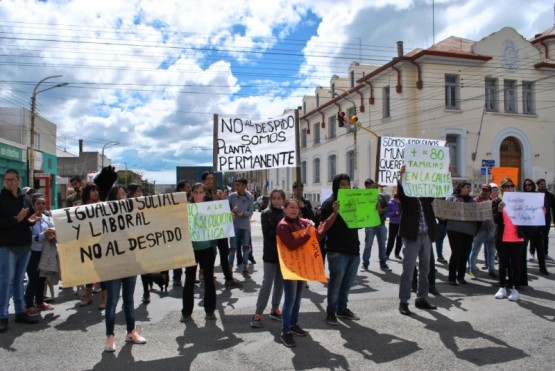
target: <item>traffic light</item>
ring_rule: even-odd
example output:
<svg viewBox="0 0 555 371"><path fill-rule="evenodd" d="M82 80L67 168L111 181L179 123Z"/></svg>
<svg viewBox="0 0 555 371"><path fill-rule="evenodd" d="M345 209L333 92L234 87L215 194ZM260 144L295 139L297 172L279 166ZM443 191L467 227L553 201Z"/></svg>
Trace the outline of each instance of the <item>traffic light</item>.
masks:
<svg viewBox="0 0 555 371"><path fill-rule="evenodd" d="M345 123L345 112L341 111L337 113L338 125L340 127L344 127Z"/></svg>
<svg viewBox="0 0 555 371"><path fill-rule="evenodd" d="M355 125L356 125L357 122L358 124L358 117L356 115L352 115L350 119L350 124Z"/></svg>

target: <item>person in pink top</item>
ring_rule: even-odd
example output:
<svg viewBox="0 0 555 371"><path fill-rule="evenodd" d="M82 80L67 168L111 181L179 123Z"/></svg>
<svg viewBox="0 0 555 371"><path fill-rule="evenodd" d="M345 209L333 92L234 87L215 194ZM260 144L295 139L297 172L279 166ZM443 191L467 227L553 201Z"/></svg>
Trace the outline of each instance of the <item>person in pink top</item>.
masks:
<svg viewBox="0 0 555 371"><path fill-rule="evenodd" d="M518 286L521 279L520 275L521 273L520 264L521 256L525 253L524 234L524 229L520 226L515 226L511 221L505 209L505 204L501 198L498 198L493 201L492 208L494 221L497 225L495 241L499 257L499 279L500 287L495 296L496 299L502 299L507 297L507 290L512 284L512 289L508 299L515 302L521 298L518 292ZM515 185L511 178L503 178L500 183L502 196L506 192L515 192ZM507 272L509 276L509 280L507 282Z"/></svg>

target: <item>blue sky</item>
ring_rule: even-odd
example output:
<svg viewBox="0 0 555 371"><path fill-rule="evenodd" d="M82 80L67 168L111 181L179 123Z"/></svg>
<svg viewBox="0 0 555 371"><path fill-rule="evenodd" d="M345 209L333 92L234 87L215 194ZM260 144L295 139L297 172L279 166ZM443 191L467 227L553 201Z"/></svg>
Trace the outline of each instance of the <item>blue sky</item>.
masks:
<svg viewBox="0 0 555 371"><path fill-rule="evenodd" d="M432 0L277 0L177 1L114 0L102 3L80 0L47 1L3 0L0 4L0 106L29 107L29 98L36 83L46 76L63 75L61 79L52 79L52 83L69 82L69 87L52 89L37 96L37 113L58 125L57 147L77 154L78 139L83 139L87 151L100 150L105 143L116 139L120 144L105 150L114 163L131 167L158 183L175 183L175 167L181 165L208 165L212 163L212 117L214 113L225 115L246 115L256 118L278 116L286 109L298 107L304 94L312 94L316 86L328 86L332 74L346 75L347 68L355 60L365 63L385 63L396 54L396 41L403 40L406 53L414 48L425 48L449 36L458 36L477 41L506 26L511 27L528 39L554 25L553 4L543 0L509 0L487 3L480 0L435 0L435 18L432 13Z"/></svg>

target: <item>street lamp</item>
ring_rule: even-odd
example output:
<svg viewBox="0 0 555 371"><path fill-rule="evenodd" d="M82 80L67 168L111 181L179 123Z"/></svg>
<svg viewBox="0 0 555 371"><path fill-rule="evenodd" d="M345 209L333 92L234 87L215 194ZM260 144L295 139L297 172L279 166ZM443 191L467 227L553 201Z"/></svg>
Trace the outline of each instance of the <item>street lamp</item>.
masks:
<svg viewBox="0 0 555 371"><path fill-rule="evenodd" d="M45 91L60 87L68 86L67 82L57 84L53 86L40 90L38 90L39 86L45 81L49 79L55 78L62 77L62 75L52 75L44 78L37 83L34 88L31 98L31 114L30 137L29 162L28 177L28 186L32 188L34 187L34 163L35 155L34 157L35 134L35 121L36 99L36 95Z"/></svg>
<svg viewBox="0 0 555 371"><path fill-rule="evenodd" d="M119 145L119 142L115 141L109 141L102 147L101 158L101 170L104 166L104 150L107 148L117 145Z"/></svg>

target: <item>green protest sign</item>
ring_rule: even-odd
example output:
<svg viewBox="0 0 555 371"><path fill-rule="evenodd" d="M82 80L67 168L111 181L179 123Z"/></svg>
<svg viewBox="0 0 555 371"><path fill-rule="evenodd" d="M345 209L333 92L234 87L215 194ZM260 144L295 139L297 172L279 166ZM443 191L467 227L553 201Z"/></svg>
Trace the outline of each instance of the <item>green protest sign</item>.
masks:
<svg viewBox="0 0 555 371"><path fill-rule="evenodd" d="M339 209L339 213L349 228L363 228L376 226L382 224L377 209L377 201L379 190L377 189L339 189L338 193Z"/></svg>
<svg viewBox="0 0 555 371"><path fill-rule="evenodd" d="M405 162L405 173L403 177L403 188L406 195L410 197L433 197L438 198L447 197L452 194L452 182L449 167L450 159L448 147L416 145L418 144L407 144L405 148L404 158Z"/></svg>

